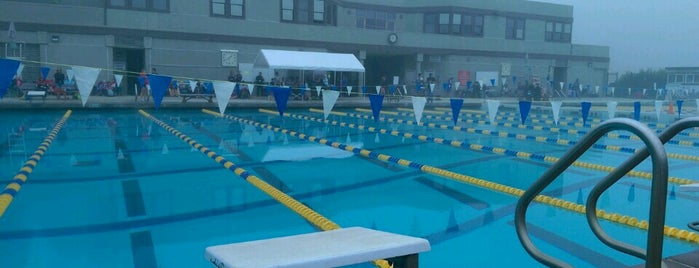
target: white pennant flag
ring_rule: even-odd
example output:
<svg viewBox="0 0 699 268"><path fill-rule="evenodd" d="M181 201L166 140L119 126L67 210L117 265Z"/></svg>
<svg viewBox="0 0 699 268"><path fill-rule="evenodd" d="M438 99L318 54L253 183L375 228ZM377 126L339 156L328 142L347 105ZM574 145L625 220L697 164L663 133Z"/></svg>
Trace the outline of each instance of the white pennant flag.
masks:
<svg viewBox="0 0 699 268"><path fill-rule="evenodd" d="M432 83L428 86L430 86L430 92L433 93L434 91L435 84L433 83Z"/></svg>
<svg viewBox="0 0 699 268"><path fill-rule="evenodd" d="M460 83L459 81L458 81L454 83L454 88L453 88L455 91L459 89Z"/></svg>
<svg viewBox="0 0 699 268"><path fill-rule="evenodd" d="M505 86L506 82L507 82L507 78L503 77L501 79L501 85Z"/></svg>
<svg viewBox="0 0 699 268"><path fill-rule="evenodd" d="M611 95L614 96L615 91L615 87L609 87L609 88L611 91Z"/></svg>
<svg viewBox="0 0 699 268"><path fill-rule="evenodd" d="M346 87L348 96L350 96L353 88L352 86L348 86Z"/></svg>
<svg viewBox="0 0 699 268"><path fill-rule="evenodd" d="M599 86L595 86L595 94L599 94Z"/></svg>
<svg viewBox="0 0 699 268"><path fill-rule="evenodd" d="M646 94L647 89L645 88L643 88L643 96L647 95Z"/></svg>
<svg viewBox="0 0 699 268"><path fill-rule="evenodd" d="M631 95L631 93L632 89L630 88L628 88L628 94Z"/></svg>
<svg viewBox="0 0 699 268"><path fill-rule="evenodd" d="M214 90L218 104L220 113L224 114L233 92L236 85L236 83L227 81L212 81Z"/></svg>
<svg viewBox="0 0 699 268"><path fill-rule="evenodd" d="M659 100L656 100L655 103L655 108L657 120L659 123L660 119L660 114L662 109L662 105L663 101Z"/></svg>
<svg viewBox="0 0 699 268"><path fill-rule="evenodd" d="M67 77L69 81L72 81L74 78L74 74L75 74L73 70L71 69L67 69L66 72Z"/></svg>
<svg viewBox="0 0 699 268"><path fill-rule="evenodd" d="M75 81L78 88L82 103L84 107L89 97L101 69L97 68L88 67L80 66L73 66L72 68L74 72Z"/></svg>
<svg viewBox="0 0 699 268"><path fill-rule="evenodd" d="M617 106L617 102L615 101L609 101L608 103L607 101L608 114L608 118L611 119L615 117L616 108Z"/></svg>
<svg viewBox="0 0 699 268"><path fill-rule="evenodd" d="M583 85L581 84L579 84L579 91L583 92L582 91L583 89Z"/></svg>
<svg viewBox="0 0 699 268"><path fill-rule="evenodd" d="M562 105L562 101L551 101L552 112L554 117L555 124L558 125L560 112L560 109Z"/></svg>
<svg viewBox="0 0 699 268"><path fill-rule="evenodd" d="M381 86L375 86L376 92L376 94L380 94L380 92Z"/></svg>
<svg viewBox="0 0 699 268"><path fill-rule="evenodd" d="M414 114L416 121L418 125L420 124L426 102L426 98L424 97L417 97L413 96L412 98L412 102Z"/></svg>
<svg viewBox="0 0 699 268"><path fill-rule="evenodd" d="M190 90L193 93L195 90L197 85L197 81L193 80L189 80Z"/></svg>
<svg viewBox="0 0 699 268"><path fill-rule="evenodd" d="M488 109L488 114L491 125L494 125L494 121L496 117L500 103L500 101L496 100L486 100L487 105Z"/></svg>
<svg viewBox="0 0 699 268"><path fill-rule="evenodd" d="M560 86L560 89L563 90L564 84L564 82L559 82Z"/></svg>
<svg viewBox="0 0 699 268"><path fill-rule="evenodd" d="M250 96L253 96L254 92L255 84L249 83L247 85L249 92Z"/></svg>
<svg viewBox="0 0 699 268"><path fill-rule="evenodd" d="M20 63L16 72L16 75L19 77L21 77L24 67L25 67L23 63L20 62Z"/></svg>
<svg viewBox="0 0 699 268"><path fill-rule="evenodd" d="M407 95L408 94L406 85L403 85L404 96L405 95Z"/></svg>
<svg viewBox="0 0 699 268"><path fill-rule="evenodd" d="M116 82L116 86L119 87L120 87L121 81L122 83L123 75L118 74L114 74L114 77Z"/></svg>
<svg viewBox="0 0 699 268"><path fill-rule="evenodd" d="M321 92L321 86L315 86L315 88L317 92L317 96L320 96Z"/></svg>
<svg viewBox="0 0 699 268"><path fill-rule="evenodd" d="M339 91L329 90L323 90L323 98L322 96L323 105L324 117L327 121L327 118L331 111L335 103L339 96Z"/></svg>

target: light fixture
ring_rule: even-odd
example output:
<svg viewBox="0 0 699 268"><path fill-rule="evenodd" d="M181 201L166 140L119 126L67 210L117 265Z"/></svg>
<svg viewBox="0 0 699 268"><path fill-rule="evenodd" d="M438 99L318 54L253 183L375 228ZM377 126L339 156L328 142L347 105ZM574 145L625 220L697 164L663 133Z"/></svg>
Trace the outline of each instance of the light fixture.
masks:
<svg viewBox="0 0 699 268"><path fill-rule="evenodd" d="M60 39L58 35L52 35L51 37L51 41L55 43L57 43L61 40Z"/></svg>

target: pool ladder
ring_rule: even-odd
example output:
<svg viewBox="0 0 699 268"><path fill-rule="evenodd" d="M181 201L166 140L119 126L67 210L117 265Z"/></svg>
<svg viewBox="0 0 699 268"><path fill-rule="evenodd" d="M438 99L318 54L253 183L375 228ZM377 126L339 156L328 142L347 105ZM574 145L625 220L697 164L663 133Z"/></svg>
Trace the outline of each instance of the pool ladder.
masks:
<svg viewBox="0 0 699 268"><path fill-rule="evenodd" d="M668 162L666 152L663 144L685 129L699 126L699 117L693 117L674 122L658 135L646 126L635 120L624 118L611 119L602 123L587 134L536 181L527 189L518 202L515 213L515 228L521 243L527 252L539 262L552 267L572 267L571 265L544 253L533 244L528 232L526 224L526 214L528 206L534 199L541 192L601 138L609 132L617 130L623 130L631 132L639 137L645 145L632 156L612 171L593 187L586 201L586 218L591 229L598 239L608 246L621 252L646 260L645 267L667 267L662 259L662 253L668 181ZM601 228L596 212L597 202L601 194L649 156L652 161L652 178L648 233L646 250L614 239Z"/></svg>

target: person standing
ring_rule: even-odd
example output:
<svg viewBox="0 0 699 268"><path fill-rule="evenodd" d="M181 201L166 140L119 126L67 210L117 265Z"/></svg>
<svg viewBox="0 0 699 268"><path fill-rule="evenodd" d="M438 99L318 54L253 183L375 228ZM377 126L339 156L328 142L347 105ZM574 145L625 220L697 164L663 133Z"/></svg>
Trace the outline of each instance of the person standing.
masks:
<svg viewBox="0 0 699 268"><path fill-rule="evenodd" d="M139 75L138 79L141 87L140 90L140 96L143 101L146 102L149 100L150 96L150 86L148 77L145 70L146 69L142 69ZM155 68L153 68L153 71L155 71Z"/></svg>
<svg viewBox="0 0 699 268"><path fill-rule="evenodd" d="M63 73L61 68L58 68L54 74L54 80L55 84L59 87L63 87L65 80L65 74Z"/></svg>

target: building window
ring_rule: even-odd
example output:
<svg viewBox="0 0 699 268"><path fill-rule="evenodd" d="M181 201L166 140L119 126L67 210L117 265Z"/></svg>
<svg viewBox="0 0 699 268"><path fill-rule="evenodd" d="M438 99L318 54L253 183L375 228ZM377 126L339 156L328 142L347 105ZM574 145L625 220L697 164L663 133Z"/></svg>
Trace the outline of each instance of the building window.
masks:
<svg viewBox="0 0 699 268"><path fill-rule="evenodd" d="M477 36L483 36L483 16L479 15L456 13L428 13L424 15L424 32L427 33L450 34L454 35Z"/></svg>
<svg viewBox="0 0 699 268"><path fill-rule="evenodd" d="M524 38L525 23L525 19L519 18L507 18L506 27L506 38L508 39L523 40Z"/></svg>
<svg viewBox="0 0 699 268"><path fill-rule="evenodd" d="M119 8L128 9L149 11L166 12L169 10L169 0L109 0L109 7L114 8Z"/></svg>
<svg viewBox="0 0 699 268"><path fill-rule="evenodd" d="M236 17L240 18L244 17L244 12L245 0L211 0L211 14L215 16Z"/></svg>
<svg viewBox="0 0 699 268"><path fill-rule="evenodd" d="M325 0L281 0L281 20L285 22L292 22L308 24L320 24L335 25L336 21L336 7L334 3L330 3Z"/></svg>
<svg viewBox="0 0 699 268"><path fill-rule="evenodd" d="M380 30L384 30L395 31L395 21L396 17L395 13L373 10L357 9L356 12L357 27L360 28Z"/></svg>
<svg viewBox="0 0 699 268"><path fill-rule="evenodd" d="M555 22L547 22L546 25L545 40L555 42L571 42L571 23Z"/></svg>

